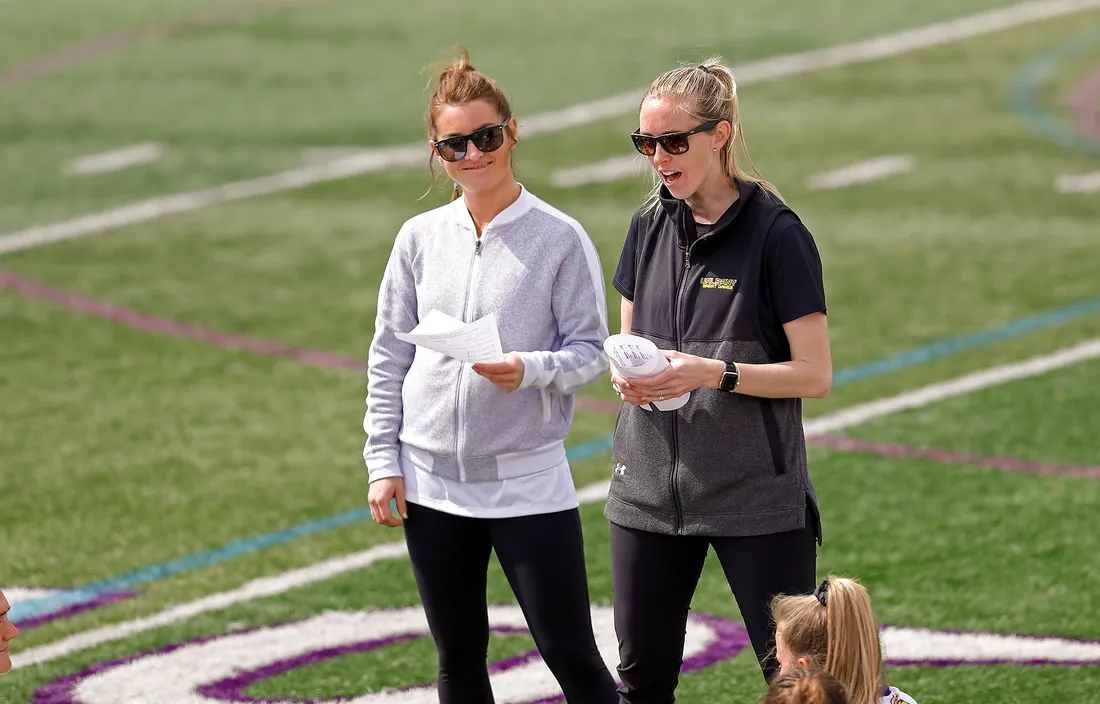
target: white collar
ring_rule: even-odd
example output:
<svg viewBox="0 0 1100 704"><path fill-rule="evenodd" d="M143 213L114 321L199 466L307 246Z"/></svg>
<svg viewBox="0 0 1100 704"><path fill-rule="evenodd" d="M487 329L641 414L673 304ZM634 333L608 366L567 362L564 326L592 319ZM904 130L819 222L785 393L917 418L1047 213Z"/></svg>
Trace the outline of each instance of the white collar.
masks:
<svg viewBox="0 0 1100 704"><path fill-rule="evenodd" d="M523 184L519 183L521 190L518 198L486 224L483 233L491 228L495 229L520 218L534 207L535 197L527 190ZM454 209L454 215L457 223L467 229L476 232L476 228L465 202L464 196L450 203Z"/></svg>

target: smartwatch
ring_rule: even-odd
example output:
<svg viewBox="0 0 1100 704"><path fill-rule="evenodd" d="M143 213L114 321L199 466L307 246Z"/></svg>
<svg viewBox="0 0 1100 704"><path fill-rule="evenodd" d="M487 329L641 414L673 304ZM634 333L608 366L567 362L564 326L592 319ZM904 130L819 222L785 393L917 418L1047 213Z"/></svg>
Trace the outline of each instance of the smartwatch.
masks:
<svg viewBox="0 0 1100 704"><path fill-rule="evenodd" d="M734 392L740 383L740 373L739 368L736 362L726 362L725 369L723 373L719 389L727 392Z"/></svg>

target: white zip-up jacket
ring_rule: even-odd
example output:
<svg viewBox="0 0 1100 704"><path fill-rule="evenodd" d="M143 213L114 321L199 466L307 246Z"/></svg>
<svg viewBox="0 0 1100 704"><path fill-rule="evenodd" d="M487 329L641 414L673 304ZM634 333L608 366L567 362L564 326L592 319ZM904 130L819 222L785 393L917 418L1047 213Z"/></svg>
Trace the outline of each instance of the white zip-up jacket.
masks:
<svg viewBox="0 0 1100 704"><path fill-rule="evenodd" d="M451 481L482 482L528 475L559 465L565 458L564 444L573 416L573 393L600 377L608 367L602 344L608 335L604 279L597 251L582 225L521 187L520 197L487 225L479 239L463 198L405 221L396 238L380 287L374 336L369 352L364 458L370 481L401 475L399 456L403 453L418 466ZM525 364L522 382L516 391L506 394L472 370L471 365L397 339L393 333L411 331L433 308L467 322L494 313L504 352L516 352Z"/></svg>

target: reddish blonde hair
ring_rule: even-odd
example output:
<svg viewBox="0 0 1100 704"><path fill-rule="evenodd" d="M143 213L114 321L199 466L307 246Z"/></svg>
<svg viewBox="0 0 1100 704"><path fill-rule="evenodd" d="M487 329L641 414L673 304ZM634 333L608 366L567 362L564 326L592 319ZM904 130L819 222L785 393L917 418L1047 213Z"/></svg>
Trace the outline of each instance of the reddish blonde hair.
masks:
<svg viewBox="0 0 1100 704"><path fill-rule="evenodd" d="M438 134L436 120L440 111L447 106L463 105L480 100L486 101L495 107L501 117L502 122L510 120L513 114L507 97L494 79L476 70L471 63L469 52L461 46L461 57L446 64L439 74L437 85L429 100L429 105L426 119L428 139L434 141ZM434 163L430 159L430 168L434 182L435 178ZM452 192L452 201L458 198L457 186ZM515 135L509 130L511 137L515 140Z"/></svg>

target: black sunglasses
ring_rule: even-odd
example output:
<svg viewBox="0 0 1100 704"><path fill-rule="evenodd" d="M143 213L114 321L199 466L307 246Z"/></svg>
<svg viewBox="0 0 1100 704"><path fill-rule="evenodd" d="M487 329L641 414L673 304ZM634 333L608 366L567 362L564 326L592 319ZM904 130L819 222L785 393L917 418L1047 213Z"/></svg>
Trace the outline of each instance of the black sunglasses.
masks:
<svg viewBox="0 0 1100 704"><path fill-rule="evenodd" d="M657 143L668 153L675 155L686 153L689 148L689 137L694 134L714 129L723 120L714 120L702 124L691 130L664 134L656 136L646 135L636 132L630 135L636 149L645 156L652 156L656 151Z"/></svg>
<svg viewBox="0 0 1100 704"><path fill-rule="evenodd" d="M509 124L506 122L499 125L494 125L481 128L467 135L451 137L434 142L433 146L441 158L450 162L460 161L466 157L467 151L467 143L471 141L480 152L487 153L492 152L500 148L504 141L503 129Z"/></svg>

